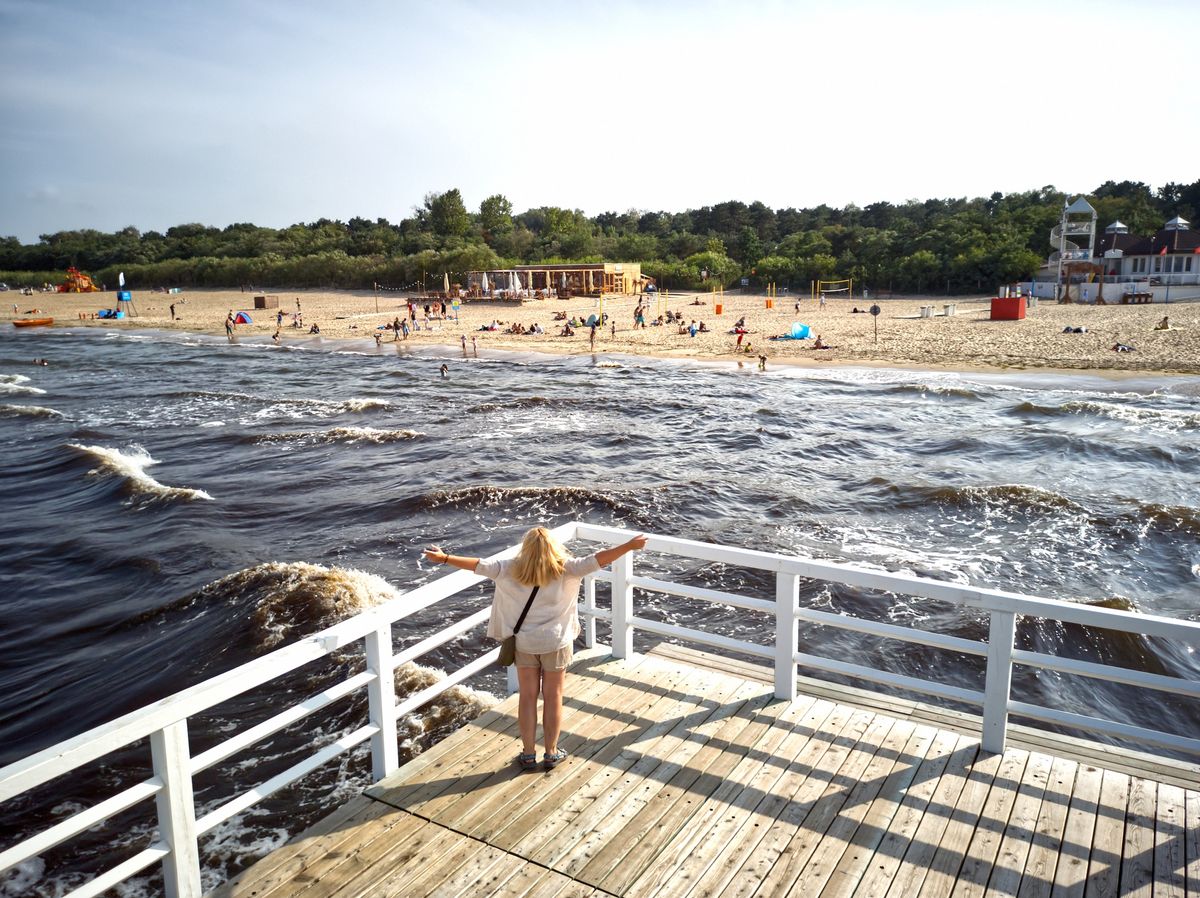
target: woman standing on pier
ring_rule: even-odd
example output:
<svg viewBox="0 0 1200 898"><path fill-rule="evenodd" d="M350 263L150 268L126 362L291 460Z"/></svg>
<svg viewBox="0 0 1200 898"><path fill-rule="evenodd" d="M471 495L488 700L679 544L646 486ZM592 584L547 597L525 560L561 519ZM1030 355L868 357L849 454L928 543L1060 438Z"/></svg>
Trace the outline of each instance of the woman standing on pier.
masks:
<svg viewBox="0 0 1200 898"><path fill-rule="evenodd" d="M563 686L566 669L572 659L572 645L580 630L577 607L581 578L612 563L627 552L644 548L647 539L639 534L625 543L582 558L573 557L548 529L536 526L525 534L520 551L512 560L485 561L478 558L451 555L434 546L424 551L426 559L490 578L497 583L487 635L500 641L516 632L516 664L519 688L519 728L523 749L516 762L524 769L536 769L537 704L540 692L543 702L544 767L549 770L566 758L566 752L557 746L561 724ZM530 608L518 629L518 621L528 602Z"/></svg>

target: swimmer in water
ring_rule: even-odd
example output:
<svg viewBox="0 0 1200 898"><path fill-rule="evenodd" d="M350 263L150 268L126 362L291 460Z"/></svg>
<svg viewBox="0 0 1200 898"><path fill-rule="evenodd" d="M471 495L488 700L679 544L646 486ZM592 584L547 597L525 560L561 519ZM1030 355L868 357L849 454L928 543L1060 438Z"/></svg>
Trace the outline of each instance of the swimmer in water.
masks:
<svg viewBox="0 0 1200 898"><path fill-rule="evenodd" d="M448 376L448 364L443 363L440 368L440 375L444 378Z"/></svg>

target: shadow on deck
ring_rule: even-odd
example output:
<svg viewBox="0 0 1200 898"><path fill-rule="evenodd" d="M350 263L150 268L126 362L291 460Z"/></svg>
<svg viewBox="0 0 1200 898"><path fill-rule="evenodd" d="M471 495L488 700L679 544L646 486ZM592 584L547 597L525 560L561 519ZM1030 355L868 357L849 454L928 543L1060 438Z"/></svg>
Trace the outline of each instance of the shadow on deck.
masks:
<svg viewBox="0 0 1200 898"><path fill-rule="evenodd" d="M212 893L219 898L394 896L809 896L1020 895L1200 895L1200 778L1197 767L1018 729L1003 756L982 753L971 718L816 681L803 681L796 702L774 700L768 671L665 645L649 655L619 662L596 650L582 653L568 682L561 744L571 756L553 772L520 773L512 763L518 748L514 697L504 701Z"/></svg>

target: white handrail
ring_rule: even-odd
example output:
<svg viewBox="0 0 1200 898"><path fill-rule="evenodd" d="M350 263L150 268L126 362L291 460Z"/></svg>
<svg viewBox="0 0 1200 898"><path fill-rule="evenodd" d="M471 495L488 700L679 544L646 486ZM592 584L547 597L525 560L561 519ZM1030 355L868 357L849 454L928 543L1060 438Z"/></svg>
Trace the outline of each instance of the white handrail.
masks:
<svg viewBox="0 0 1200 898"><path fill-rule="evenodd" d="M1013 666L1023 665L1198 698L1200 681L1017 650L1013 644L1016 617L1022 615L1200 644L1200 624L784 555L656 535L648 538L647 551L775 573L775 598L743 595L634 574L634 555L624 554L611 568L585 577L582 608L587 644L595 645L597 620L610 621L614 657L629 657L637 629L774 661L776 696L795 697L797 665L983 707L982 743L986 750L1003 750L1009 714L1200 753L1200 740L1014 701L1009 693ZM156 775L0 852L0 873L148 797L157 799L162 840L75 890L73 896L94 896L161 859L170 898L199 898L198 838L225 820L360 743L371 740L373 776L378 780L396 768L396 720L493 663L499 651L492 649L432 685L397 702L392 685L394 668L476 628L488 615L486 608L450 625L396 653L390 625L480 582L485 578L461 570L415 588L396 599L1 769L0 802L14 797L149 735ZM364 686L369 690L369 722L195 820L191 776ZM331 653L362 641L368 668L193 757L187 747L188 718ZM800 621L987 658L983 691L889 672L799 650ZM798 606L799 580L804 577L886 592L917 596L978 609L991 616L987 643ZM635 588L775 615L774 645L763 645L637 616L633 605ZM563 541L581 538L611 545L625 541L632 531L573 522L553 531ZM609 582L613 601L608 609L595 606L596 582ZM491 558L513 557L519 547L513 546Z"/></svg>

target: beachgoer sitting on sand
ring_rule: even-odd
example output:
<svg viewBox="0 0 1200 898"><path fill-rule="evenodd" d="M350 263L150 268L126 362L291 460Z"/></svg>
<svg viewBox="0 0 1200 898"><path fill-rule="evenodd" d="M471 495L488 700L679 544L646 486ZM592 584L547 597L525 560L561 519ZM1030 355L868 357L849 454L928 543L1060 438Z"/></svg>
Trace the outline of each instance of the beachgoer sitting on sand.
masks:
<svg viewBox="0 0 1200 898"><path fill-rule="evenodd" d="M820 334L818 334L815 340L815 342L812 348L815 350L826 350L834 348L824 343Z"/></svg>
<svg viewBox="0 0 1200 898"><path fill-rule="evenodd" d="M663 326L665 322L664 316L660 315L658 318L651 322L651 326Z"/></svg>
<svg viewBox="0 0 1200 898"><path fill-rule="evenodd" d="M693 301L690 305L695 306L703 306L707 304L698 298Z"/></svg>
<svg viewBox="0 0 1200 898"><path fill-rule="evenodd" d="M702 320L699 324L698 332L703 333L709 333L710 331L706 324Z"/></svg>
<svg viewBox="0 0 1200 898"><path fill-rule="evenodd" d="M677 332L680 336L688 333L688 329L683 323L679 323L677 327Z"/></svg>
<svg viewBox="0 0 1200 898"><path fill-rule="evenodd" d="M564 311L556 311L554 314L553 320L558 321L564 321L568 318Z"/></svg>
<svg viewBox="0 0 1200 898"><path fill-rule="evenodd" d="M745 316L742 316L735 322L734 327L735 330L739 328L745 328Z"/></svg>
<svg viewBox="0 0 1200 898"><path fill-rule="evenodd" d="M309 334L320 334L320 329L318 324L314 322L310 328Z"/></svg>
<svg viewBox="0 0 1200 898"><path fill-rule="evenodd" d="M1136 351L1134 346L1118 342L1112 348L1113 351L1118 352L1129 352Z"/></svg>
<svg viewBox="0 0 1200 898"><path fill-rule="evenodd" d="M1169 320L1169 316L1164 316L1162 320L1155 326L1154 330L1170 330Z"/></svg>
<svg viewBox="0 0 1200 898"><path fill-rule="evenodd" d="M560 336L566 337L575 336L575 331L571 326L569 322L563 325L563 327L560 333Z"/></svg>

